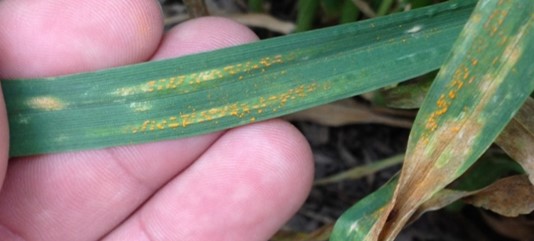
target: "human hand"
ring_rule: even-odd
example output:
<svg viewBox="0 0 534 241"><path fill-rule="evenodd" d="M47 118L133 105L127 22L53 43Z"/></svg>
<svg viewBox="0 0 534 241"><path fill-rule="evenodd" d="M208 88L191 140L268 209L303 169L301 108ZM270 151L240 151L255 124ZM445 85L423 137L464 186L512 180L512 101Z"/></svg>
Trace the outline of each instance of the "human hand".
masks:
<svg viewBox="0 0 534 241"><path fill-rule="evenodd" d="M312 182L313 168L309 147L296 129L287 123L277 120L261 122L222 132L184 139L95 150L36 156L12 159L7 167L8 140L7 121L3 99L0 91L0 182L4 182L0 194L0 240L192 240L197 241L210 240L266 240L295 213L306 197ZM168 58L240 44L256 40L256 36L247 28L227 20L213 17L193 20L174 28L166 34L162 34L162 17L157 1L137 0L96 0L92 1L72 0L2 0L0 4L0 78L26 78L52 76L100 69L146 61Z"/></svg>

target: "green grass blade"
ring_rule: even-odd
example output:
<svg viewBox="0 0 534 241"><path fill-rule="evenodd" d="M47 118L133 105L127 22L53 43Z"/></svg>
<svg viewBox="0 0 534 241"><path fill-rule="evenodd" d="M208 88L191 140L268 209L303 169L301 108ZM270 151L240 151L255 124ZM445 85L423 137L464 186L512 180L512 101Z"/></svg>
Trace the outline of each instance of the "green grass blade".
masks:
<svg viewBox="0 0 534 241"><path fill-rule="evenodd" d="M427 8L368 21L262 41L252 44L174 59L140 64L89 73L35 80L15 80L1 81L8 112L10 131L10 156L17 156L105 147L178 138L211 132L279 116L369 91L423 74L439 67L444 60L474 6L472 0L435 5Z"/></svg>
<svg viewBox="0 0 534 241"><path fill-rule="evenodd" d="M394 2L393 0L382 0L382 1L379 7L377 12L377 16L383 16L387 14Z"/></svg>
<svg viewBox="0 0 534 241"><path fill-rule="evenodd" d="M248 3L248 7L251 12L255 12L259 13L264 12L263 5L264 7L264 1L262 0L249 0Z"/></svg>
<svg viewBox="0 0 534 241"><path fill-rule="evenodd" d="M320 6L320 1L318 0L299 0L298 3L298 11L296 31L301 32L306 31L312 29L313 20L315 19L315 16Z"/></svg>
<svg viewBox="0 0 534 241"><path fill-rule="evenodd" d="M348 23L353 22L357 20L359 16L359 10L352 1L353 0L344 0L343 2L341 15L340 18L340 23Z"/></svg>

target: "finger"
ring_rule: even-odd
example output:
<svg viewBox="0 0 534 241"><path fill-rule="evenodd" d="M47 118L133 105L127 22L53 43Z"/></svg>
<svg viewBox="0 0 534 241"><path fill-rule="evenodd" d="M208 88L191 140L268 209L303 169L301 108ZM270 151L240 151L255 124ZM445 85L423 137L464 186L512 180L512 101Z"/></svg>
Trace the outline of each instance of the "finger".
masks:
<svg viewBox="0 0 534 241"><path fill-rule="evenodd" d="M217 17L205 17L186 22L173 28L167 33L158 50L153 57L153 60L169 58L173 57L177 55L181 56L201 52L217 49L223 47L233 46L258 40L258 38L253 32L246 29L241 25L234 22L228 19Z"/></svg>
<svg viewBox="0 0 534 241"><path fill-rule="evenodd" d="M279 121L268 121L230 130L223 136L189 168L170 182L122 225L104 240L192 240L199 241L222 240L240 241L267 240L297 211L305 199L310 188L313 176L313 167L309 148L301 134L289 124Z"/></svg>
<svg viewBox="0 0 534 241"><path fill-rule="evenodd" d="M22 0L5 0L0 2L0 51L2 55L0 59L0 78L23 78L50 76L93 70L128 64L146 60L153 54L159 43L162 32L162 18L157 1L129 0L110 1L102 0L89 1L75 0L52 0L44 1Z"/></svg>
<svg viewBox="0 0 534 241"><path fill-rule="evenodd" d="M147 59L154 51L157 46L162 31L161 27L151 28L156 23L161 26L161 17L157 5L140 1L122 2L117 1L104 4L99 3L108 1L92 1L81 5L85 1L54 0L56 1L6 0L0 2L0 59L0 78L26 78L58 75L90 70L136 62ZM6 164L7 135L7 123L4 111L0 111L0 179L2 181ZM151 14L142 15L127 11L116 13L125 9L144 10ZM88 15L93 21L83 21ZM0 98L0 106L4 107L3 98ZM130 34L135 30L137 35Z"/></svg>
<svg viewBox="0 0 534 241"><path fill-rule="evenodd" d="M154 52L160 42L162 31L162 21L161 12L157 2L140 0L128 1L105 1L59 0L41 1L19 0L6 0L0 2L0 49L2 55L0 59L0 77L5 78L50 76L91 70L136 62L148 59ZM79 236L101 229L109 230L105 223L82 226L74 220L78 217L85 217L82 212L88 208L83 206L106 201L92 193L98 192L97 185L102 181L120 181L115 173L102 164L105 160L112 163L109 159L113 151L108 152L95 152L95 159L101 159L92 163L91 152L27 158L11 161L6 180L0 193L0 240L11 240L13 235L19 235L26 239L49 239L57 240L69 238L62 233L80 231ZM76 236L69 239L84 240ZM84 193L82 188L92 191ZM118 222L115 218L108 222ZM77 207L85 207L78 211Z"/></svg>
<svg viewBox="0 0 534 241"><path fill-rule="evenodd" d="M207 136L135 146L112 148L105 150L79 152L28 158L17 160L10 165L5 188L0 195L0 222L10 231L28 239L35 238L54 240L61 239L92 240L107 232L125 218L151 195L156 189L196 159L219 135L213 134ZM239 39L240 34L236 32L234 38ZM242 26L241 31L250 31ZM48 236L43 238L43 232Z"/></svg>

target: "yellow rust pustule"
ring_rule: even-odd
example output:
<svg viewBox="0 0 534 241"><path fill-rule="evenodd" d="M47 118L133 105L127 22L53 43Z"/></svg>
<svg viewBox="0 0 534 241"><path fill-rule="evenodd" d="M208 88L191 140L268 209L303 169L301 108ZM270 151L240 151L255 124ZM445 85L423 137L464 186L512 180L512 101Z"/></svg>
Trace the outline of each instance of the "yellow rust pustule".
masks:
<svg viewBox="0 0 534 241"><path fill-rule="evenodd" d="M154 79L135 86L126 87L122 87L112 92L113 95L118 96L128 96L136 94L151 93L155 93L163 91L176 91L180 93L188 93L197 88L201 84L220 79L230 77L234 77L240 80L244 80L247 75L256 72L263 72L275 65L282 64L295 58L295 56L290 56L277 55L273 56L264 57L258 60L253 60L242 63L224 66L224 67L197 72L179 75L158 79Z"/></svg>
<svg viewBox="0 0 534 241"><path fill-rule="evenodd" d="M26 103L30 108L39 110L48 111L57 111L62 110L68 106L68 104L56 97L50 96L37 96L39 97L34 97L29 99Z"/></svg>
<svg viewBox="0 0 534 241"><path fill-rule="evenodd" d="M220 119L229 117L243 119L251 123L257 121L257 115L263 114L267 112L274 112L286 105L291 101L295 101L301 98L305 98L311 93L316 91L320 86L314 82L310 84L301 85L275 95L261 96L253 98L246 102L237 102L228 104L221 106L199 111L195 111L193 107L188 107L191 112L183 113L179 113L165 118L144 120L145 121L131 129L131 133L142 133L170 129L187 128L192 125L201 123L210 122L218 123Z"/></svg>
<svg viewBox="0 0 534 241"><path fill-rule="evenodd" d="M475 78L471 75L469 67L473 67L477 66L478 60L472 57L470 61L471 66L467 66L463 64L457 67L457 68L453 75L452 79L444 92L448 94L441 94L435 104L437 107L435 111L431 113L426 122L425 126L427 130L434 131L438 128L438 119L448 111L451 105L453 100L458 96L458 92L463 88L465 84L471 84Z"/></svg>

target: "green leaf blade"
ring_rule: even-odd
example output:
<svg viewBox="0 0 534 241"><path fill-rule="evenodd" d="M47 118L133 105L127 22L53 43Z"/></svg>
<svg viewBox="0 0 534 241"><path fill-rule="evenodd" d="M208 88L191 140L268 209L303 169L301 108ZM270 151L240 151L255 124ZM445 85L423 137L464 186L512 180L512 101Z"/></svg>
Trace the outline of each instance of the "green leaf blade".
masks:
<svg viewBox="0 0 534 241"><path fill-rule="evenodd" d="M276 117L372 90L423 74L439 67L474 6L472 1L443 4L388 17L316 31L175 59L139 64L95 72L30 81L24 80L1 81L8 111L11 136L10 156L17 156L115 146L178 138L202 134Z"/></svg>
<svg viewBox="0 0 534 241"><path fill-rule="evenodd" d="M376 191L368 195L353 206L348 210L339 218L334 226L334 229L330 238L331 241L360 240L368 240L372 238L370 232L375 224L379 221L379 217L387 213L387 207L391 200L396 186L398 182L398 176L396 176Z"/></svg>

